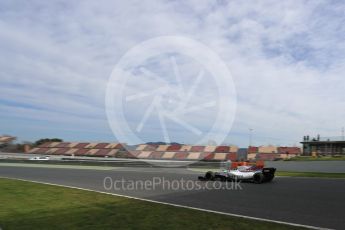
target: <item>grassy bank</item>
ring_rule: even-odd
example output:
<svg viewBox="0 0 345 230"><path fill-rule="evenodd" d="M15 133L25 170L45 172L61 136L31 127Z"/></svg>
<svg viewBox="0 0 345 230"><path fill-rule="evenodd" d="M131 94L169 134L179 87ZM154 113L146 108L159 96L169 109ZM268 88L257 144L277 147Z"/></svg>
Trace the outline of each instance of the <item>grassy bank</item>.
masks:
<svg viewBox="0 0 345 230"><path fill-rule="evenodd" d="M289 159L284 160L286 161L345 161L345 156L322 156L318 157L306 156L297 156Z"/></svg>
<svg viewBox="0 0 345 230"><path fill-rule="evenodd" d="M299 177L308 177L325 178L345 178L345 173L329 173L311 172L297 172L281 171L277 171L276 174L276 176L282 176Z"/></svg>
<svg viewBox="0 0 345 230"><path fill-rule="evenodd" d="M92 192L35 183L4 179L0 179L0 228L5 229L188 229L253 229L253 225L257 229L302 229L291 226L246 219L182 208L159 204Z"/></svg>

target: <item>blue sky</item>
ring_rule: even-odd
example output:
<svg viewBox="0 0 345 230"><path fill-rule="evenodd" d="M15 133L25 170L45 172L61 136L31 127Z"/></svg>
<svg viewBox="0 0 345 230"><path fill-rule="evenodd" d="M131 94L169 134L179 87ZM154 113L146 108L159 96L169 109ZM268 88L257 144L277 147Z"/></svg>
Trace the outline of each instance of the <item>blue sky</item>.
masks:
<svg viewBox="0 0 345 230"><path fill-rule="evenodd" d="M231 71L237 94L237 108L233 127L226 139L225 144L248 145L248 129L253 128L253 145L269 144L288 145L298 144L304 135L319 133L323 136L338 136L345 123L344 77L345 69L345 3L341 1L175 1L0 1L0 134L10 134L18 137L20 141L32 141L44 137L59 137L69 141L112 141L116 138L109 127L105 111L105 89L112 70L121 57L131 48L141 42L158 36L175 35L191 38L201 42L209 47L221 57ZM152 120L145 135L146 141L160 141L162 136L157 125L157 121ZM174 140L187 143L191 140L189 134L176 128L169 130L174 133ZM189 63L180 61L186 74L193 76L195 71ZM136 110L128 111L133 122L137 122ZM212 114L198 119L199 125L212 118Z"/></svg>

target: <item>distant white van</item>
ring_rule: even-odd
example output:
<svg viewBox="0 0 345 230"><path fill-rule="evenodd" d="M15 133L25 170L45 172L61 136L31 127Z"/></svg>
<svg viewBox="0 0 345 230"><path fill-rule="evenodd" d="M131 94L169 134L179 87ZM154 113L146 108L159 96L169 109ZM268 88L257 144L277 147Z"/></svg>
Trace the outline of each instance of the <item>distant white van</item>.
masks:
<svg viewBox="0 0 345 230"><path fill-rule="evenodd" d="M28 160L45 160L43 161L47 160L50 160L50 157L48 156L35 156L37 157L33 157Z"/></svg>

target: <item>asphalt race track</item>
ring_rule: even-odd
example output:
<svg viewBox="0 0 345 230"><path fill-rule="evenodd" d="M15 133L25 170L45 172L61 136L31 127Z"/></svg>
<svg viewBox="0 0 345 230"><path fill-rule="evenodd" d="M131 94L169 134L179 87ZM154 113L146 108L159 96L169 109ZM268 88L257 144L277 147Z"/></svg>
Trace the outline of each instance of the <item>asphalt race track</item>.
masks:
<svg viewBox="0 0 345 230"><path fill-rule="evenodd" d="M156 182L163 179L167 181L178 180L195 180L200 173L188 171L184 169L135 168L118 168L114 170L59 169L53 168L40 168L18 167L0 166L0 177L18 178L37 181L59 184L115 193L165 202L224 212L281 221L326 228L345 229L344 213L345 195L345 179L290 178L282 177L277 178L271 183L257 185L250 183L241 183L242 190L221 189L225 187L224 182L219 189L204 189L184 190L180 187L176 190L167 188L167 184L156 184L154 190L152 186L147 191L141 187L129 191L127 186L130 181L147 180L152 181L152 177L156 177ZM109 177L113 180L121 181L122 177L126 181L124 189L121 189L122 182L116 186L122 190L106 190L103 184L105 177ZM207 185L203 182L196 182L202 184L203 188ZM106 185L110 187L109 178Z"/></svg>

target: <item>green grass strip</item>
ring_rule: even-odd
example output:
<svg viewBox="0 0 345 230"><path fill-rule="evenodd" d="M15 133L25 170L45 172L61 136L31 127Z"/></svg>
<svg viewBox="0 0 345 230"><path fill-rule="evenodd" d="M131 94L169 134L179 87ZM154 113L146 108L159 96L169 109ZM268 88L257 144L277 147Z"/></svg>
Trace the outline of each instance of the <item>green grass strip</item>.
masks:
<svg viewBox="0 0 345 230"><path fill-rule="evenodd" d="M7 179L0 179L0 228L5 229L115 229L194 229L198 230L207 229L234 229L238 230L267 229L303 229L299 227L235 217L172 206L154 203L94 192L43 184Z"/></svg>
<svg viewBox="0 0 345 230"><path fill-rule="evenodd" d="M297 156L289 159L284 160L286 161L345 161L345 156L323 156L319 157L303 156Z"/></svg>
<svg viewBox="0 0 345 230"><path fill-rule="evenodd" d="M308 177L325 178L345 178L345 173L332 173L314 172L297 172L281 171L277 171L275 175L278 176L282 176L299 177Z"/></svg>

